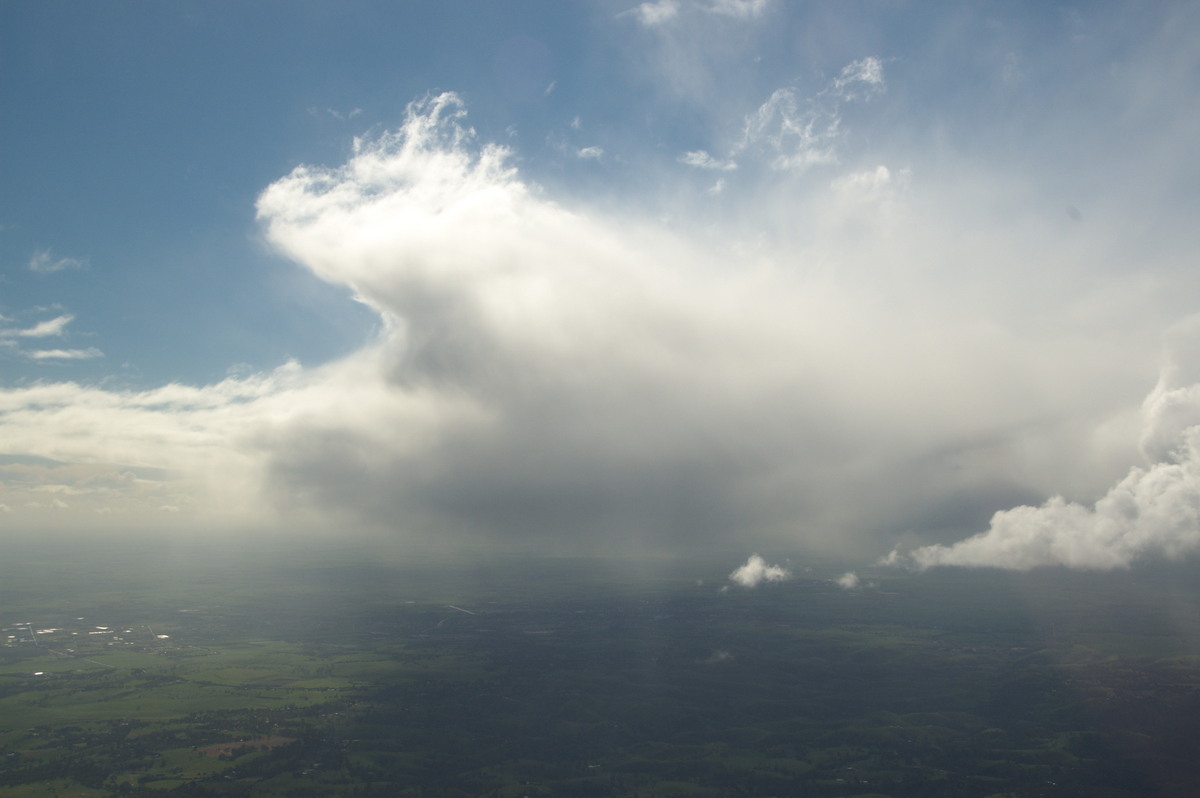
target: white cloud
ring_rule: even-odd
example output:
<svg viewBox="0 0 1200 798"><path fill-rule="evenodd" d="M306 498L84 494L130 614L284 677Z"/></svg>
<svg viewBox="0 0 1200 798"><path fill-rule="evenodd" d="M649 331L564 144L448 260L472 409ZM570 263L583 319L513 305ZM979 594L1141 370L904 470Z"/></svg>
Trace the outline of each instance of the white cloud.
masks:
<svg viewBox="0 0 1200 798"><path fill-rule="evenodd" d="M680 13L680 0L656 0L652 2L644 2L622 14L632 14L643 26L651 27L663 24L673 19Z"/></svg>
<svg viewBox="0 0 1200 798"><path fill-rule="evenodd" d="M857 575L853 572L847 572L834 581L840 587L847 590L852 590L860 587L861 581Z"/></svg>
<svg viewBox="0 0 1200 798"><path fill-rule="evenodd" d="M753 588L763 582L773 582L785 580L791 578L791 572L782 566L774 565L768 565L761 556L755 554L750 556L746 562L731 573L728 579L746 588Z"/></svg>
<svg viewBox="0 0 1200 798"><path fill-rule="evenodd" d="M84 349L62 349L28 350L21 352L24 356L30 359L39 361L46 360L83 360L103 357L103 352L94 346Z"/></svg>
<svg viewBox="0 0 1200 798"><path fill-rule="evenodd" d="M704 169L728 171L738 168L736 162L729 160L719 160L710 155L707 151L701 150L696 151L689 151L679 158L680 162L690 166Z"/></svg>
<svg viewBox="0 0 1200 798"><path fill-rule="evenodd" d="M883 63L878 57L868 56L845 66L831 85L829 91L844 101L867 98L883 91L885 87Z"/></svg>
<svg viewBox="0 0 1200 798"><path fill-rule="evenodd" d="M897 177L885 166L881 165L872 170L852 173L836 178L831 184L832 188L841 193L853 193L865 198L876 200L894 196L894 191L903 188L907 182L909 176L907 172L901 172Z"/></svg>
<svg viewBox="0 0 1200 798"><path fill-rule="evenodd" d="M23 456L0 458L0 499L32 529L43 523L59 528L61 520L49 520L40 514L51 508L43 499L46 494L72 497L68 512L80 529L96 523L122 530L153 528L160 506L182 507L186 522L218 531L227 523L246 530L272 516L271 508L264 506L254 439L287 418L290 406L283 389L298 387L299 370L291 364L272 373L198 388L176 385L140 392L121 392L67 383L44 383L25 388L0 391L0 430L5 452Z"/></svg>
<svg viewBox="0 0 1200 798"><path fill-rule="evenodd" d="M27 264L27 268L31 271L45 274L68 270L86 268L88 260L74 257L55 257L49 249L40 249L33 254Z"/></svg>
<svg viewBox="0 0 1200 798"><path fill-rule="evenodd" d="M770 6L770 0L711 0L707 10L713 13L740 19L752 19L761 15Z"/></svg>
<svg viewBox="0 0 1200 798"><path fill-rule="evenodd" d="M845 66L839 75L814 96L805 98L796 89L788 87L776 90L754 113L747 116L741 140L734 149L734 155L759 152L765 155L777 170L802 170L816 165L837 163L838 147L843 135L842 108L844 104L866 100L884 90L883 67L879 58L867 57Z"/></svg>
<svg viewBox="0 0 1200 798"><path fill-rule="evenodd" d="M750 20L761 16L770 5L770 0L710 0L706 3L692 3L688 8L695 11L742 20ZM629 14L635 17L642 26L651 27L660 26L678 18L683 7L680 0L655 0L651 2L645 2L617 16Z"/></svg>
<svg viewBox="0 0 1200 798"><path fill-rule="evenodd" d="M342 121L347 121L355 118L359 116L363 113L361 108L354 107L351 111L346 112L330 108L326 108L324 113L330 117ZM313 116L319 116L321 112L315 107L310 107L307 112Z"/></svg>
<svg viewBox="0 0 1200 798"><path fill-rule="evenodd" d="M747 550L785 542L859 554L884 549L879 536L896 532L924 544L982 527L997 508L1041 501L1052 492L1093 499L1126 472L1137 450L1136 409L1152 378L1163 323L1190 310L1200 279L1181 265L1195 252L1194 234L1157 217L1153 249L1120 195L1108 206L1086 195L1087 225L1070 223L1057 194L1060 175L1013 169L1010 161L964 163L947 144L925 160L853 149L841 133L842 96L876 85L870 66L860 62L821 93L780 98L719 200L694 198L727 214L662 226L654 202L637 197L607 213L528 183L506 148L476 141L458 97L443 94L413 105L402 129L359 140L345 165L299 168L262 192L257 211L268 243L326 281L347 287L382 319L378 340L338 362L192 387L129 392L66 384L0 392L0 438L12 454L37 455L112 475L102 491L61 470L51 483L64 490L0 497L18 515L38 496L69 495L73 511L115 526L161 523L160 506L180 507L180 524L206 520L385 531L389 534L612 549L701 545L736 533ZM1192 412L1181 397L1147 437L1147 451L1177 449ZM826 151L831 166L820 179L796 169L764 175L755 166ZM171 472L141 483L117 479L125 465ZM662 149L664 174L678 175L677 153ZM807 113L815 131L807 142L795 129ZM1148 170L1147 186L1170 173Z"/></svg>
<svg viewBox="0 0 1200 798"><path fill-rule="evenodd" d="M791 170L802 169L815 165L833 163L837 161L835 144L840 132L840 116L823 108L807 108L794 89L786 88L777 90L746 120L742 139L734 153L761 148L773 155L772 164L776 169Z"/></svg>
<svg viewBox="0 0 1200 798"><path fill-rule="evenodd" d="M40 337L61 336L67 325L73 320L74 316L65 314L53 319L42 321L29 328L18 330L6 330L0 331L0 336L13 335L20 337Z"/></svg>
<svg viewBox="0 0 1200 798"><path fill-rule="evenodd" d="M577 152L577 156L583 159L599 159L603 157L605 151L601 148L596 146L581 147Z"/></svg>
<svg viewBox="0 0 1200 798"><path fill-rule="evenodd" d="M1144 403L1145 429L1142 448L1150 455L1161 458L1146 467L1135 467L1090 508L1056 495L1040 506L1022 506L996 513L987 531L951 545L929 545L904 554L894 550L882 563L924 570L936 566L990 567L1020 570L1051 566L1096 570L1123 568L1150 557L1176 558L1200 552L1200 422L1200 384L1169 390L1164 379Z"/></svg>
<svg viewBox="0 0 1200 798"><path fill-rule="evenodd" d="M760 45L764 27L760 23L771 4L754 0L661 0L641 4L617 15L634 19L643 30L643 35L634 37L631 42L639 49L624 60L654 91L662 93L662 101L669 107L682 100L690 105L689 114L709 116L712 123L723 129L732 117L727 114L743 114L746 66L761 62ZM704 130L699 123L694 129Z"/></svg>

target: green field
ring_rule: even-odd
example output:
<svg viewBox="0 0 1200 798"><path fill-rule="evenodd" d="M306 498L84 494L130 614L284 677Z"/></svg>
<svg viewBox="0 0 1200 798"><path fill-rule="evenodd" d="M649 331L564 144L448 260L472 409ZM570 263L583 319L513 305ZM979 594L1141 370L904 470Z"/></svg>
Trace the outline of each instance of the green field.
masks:
<svg viewBox="0 0 1200 798"><path fill-rule="evenodd" d="M727 796L1196 795L1200 789L1196 760L1200 729L1200 655L1196 633L1200 594L1185 568L1103 576L1048 572L1014 576L989 572L873 573L868 587L844 591L831 581L839 571L818 565L788 583L721 590L731 561L673 560L636 573L620 562L499 559L480 564L382 561L365 554L313 550L281 558L266 550L231 553L198 548L183 558L159 552L95 551L73 558L23 550L3 565L0 664L0 795Z"/></svg>

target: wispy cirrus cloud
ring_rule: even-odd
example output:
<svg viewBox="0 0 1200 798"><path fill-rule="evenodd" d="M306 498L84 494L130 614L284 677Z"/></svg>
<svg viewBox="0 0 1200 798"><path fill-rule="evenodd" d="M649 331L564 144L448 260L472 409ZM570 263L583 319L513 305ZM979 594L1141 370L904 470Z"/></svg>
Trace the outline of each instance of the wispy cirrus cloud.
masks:
<svg viewBox="0 0 1200 798"><path fill-rule="evenodd" d="M75 318L70 314L61 314L59 316L41 321L29 327L14 327L0 328L0 344L27 359L37 361L64 361L93 359L104 356L102 351L95 347L81 348L68 348L34 349L21 348L25 339L41 339L53 337L65 337L67 327Z"/></svg>
<svg viewBox="0 0 1200 798"><path fill-rule="evenodd" d="M103 357L103 353L100 349L92 347L81 349L64 349L60 348L52 349L28 350L21 351L24 357L37 361L63 361L86 360Z"/></svg>
<svg viewBox="0 0 1200 798"><path fill-rule="evenodd" d="M56 256L50 249L40 249L33 254L27 263L27 268L34 273L47 274L70 270L82 269L88 267L88 260L84 258Z"/></svg>
<svg viewBox="0 0 1200 798"><path fill-rule="evenodd" d="M655 0L651 2L644 2L622 13L622 15L631 15L642 25L649 27L663 24L677 17L680 11L681 5L679 0Z"/></svg>
<svg viewBox="0 0 1200 798"><path fill-rule="evenodd" d="M727 16L739 19L752 19L762 15L771 4L771 0L711 0L705 8L711 13Z"/></svg>
<svg viewBox="0 0 1200 798"><path fill-rule="evenodd" d="M782 170L802 170L815 165L837 163L838 147L843 134L842 108L844 104L868 100L885 90L882 60L871 55L849 64L815 96L804 98L796 89L789 87L777 89L756 111L746 117L741 140L734 148L733 157L758 153L769 159L774 168Z"/></svg>
<svg viewBox="0 0 1200 798"><path fill-rule="evenodd" d="M0 330L0 336L13 336L27 338L34 338L60 336L64 333L66 326L74 319L74 315L64 314L52 319L42 321L29 328Z"/></svg>
<svg viewBox="0 0 1200 798"><path fill-rule="evenodd" d="M680 162L693 167L710 170L729 171L737 168L736 162L731 160L719 160L703 150L687 152L679 158Z"/></svg>
<svg viewBox="0 0 1200 798"><path fill-rule="evenodd" d="M31 349L25 348L25 341L34 338L66 337L66 326L75 320L71 313L63 313L53 318L45 319L31 326L0 328L0 346L29 360L46 361L89 360L103 357L101 350L94 347L80 349L76 348ZM11 318L4 321L11 322Z"/></svg>
<svg viewBox="0 0 1200 798"><path fill-rule="evenodd" d="M685 4L677 0L654 0L650 2L644 2L618 15L631 15L641 24L647 27L653 27L666 24L678 18L683 11L722 16L740 20L750 20L761 16L771 4L771 0L709 0L705 3L694 0Z"/></svg>

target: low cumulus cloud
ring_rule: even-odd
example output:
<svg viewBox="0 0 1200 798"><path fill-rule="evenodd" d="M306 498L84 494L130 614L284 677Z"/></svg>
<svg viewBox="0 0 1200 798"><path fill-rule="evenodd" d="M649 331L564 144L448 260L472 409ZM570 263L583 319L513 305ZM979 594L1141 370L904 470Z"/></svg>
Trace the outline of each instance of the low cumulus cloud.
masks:
<svg viewBox="0 0 1200 798"><path fill-rule="evenodd" d="M737 568L729 575L729 579L740 586L747 588L753 588L764 582L774 582L783 581L791 578L792 574L787 568L777 565L770 565L759 554L752 554L745 563Z"/></svg>
<svg viewBox="0 0 1200 798"><path fill-rule="evenodd" d="M0 423L6 450L0 454L0 499L26 528L110 528L125 531L159 527L161 506L185 509L186 522L215 531L230 525L243 529L266 523L276 516L262 503L260 470L251 442L273 423L283 422L304 383L299 369L290 363L272 373L200 387L169 385L146 391L118 391L66 382L37 384L0 392ZM55 507L49 496L67 505L53 518L43 517L39 511Z"/></svg>
<svg viewBox="0 0 1200 798"><path fill-rule="evenodd" d="M1200 552L1200 384L1172 388L1165 377L1145 401L1142 451L1150 465L1135 467L1091 507L1056 496L1039 506L1022 506L995 513L988 530L952 545L928 545L906 553L894 551L881 562L921 570L937 566L991 567L1018 570L1055 566L1093 570L1123 569L1140 560L1156 557L1175 559Z"/></svg>
<svg viewBox="0 0 1200 798"><path fill-rule="evenodd" d="M0 347L30 360L44 362L85 360L103 357L103 352L96 347L78 348L28 348L29 339L65 338L67 334L66 328L74 319L74 315L62 314L56 317L44 320L27 327L0 326ZM13 321L0 316L0 325Z"/></svg>
<svg viewBox="0 0 1200 798"><path fill-rule="evenodd" d="M861 581L855 572L848 572L835 579L835 584L844 589L849 590L858 589L861 585Z"/></svg>

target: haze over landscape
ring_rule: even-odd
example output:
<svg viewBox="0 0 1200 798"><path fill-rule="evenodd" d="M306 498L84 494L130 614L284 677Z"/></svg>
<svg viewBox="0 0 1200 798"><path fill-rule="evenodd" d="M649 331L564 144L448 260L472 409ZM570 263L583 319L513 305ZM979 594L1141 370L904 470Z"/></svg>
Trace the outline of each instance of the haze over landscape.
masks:
<svg viewBox="0 0 1200 798"><path fill-rule="evenodd" d="M783 547L862 563L1111 569L1200 549L1200 270L1195 268L1200 13L1194 3L788 3L763 0L596 3L3 3L0 7L0 185L0 519L6 534L367 536L403 545L591 553Z"/></svg>

